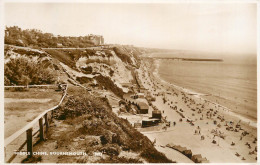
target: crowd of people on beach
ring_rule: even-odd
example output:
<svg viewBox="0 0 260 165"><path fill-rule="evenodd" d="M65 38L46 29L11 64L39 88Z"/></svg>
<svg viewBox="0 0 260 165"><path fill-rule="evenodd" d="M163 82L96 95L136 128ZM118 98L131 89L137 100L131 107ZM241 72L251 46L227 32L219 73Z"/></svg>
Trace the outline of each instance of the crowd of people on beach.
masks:
<svg viewBox="0 0 260 165"><path fill-rule="evenodd" d="M194 127L194 135L199 135L201 140L205 140L207 136L213 144L217 144L217 137L225 141L227 136L234 136L234 140L238 135L241 142L244 138L250 134L246 129L247 127L242 127L241 121L237 121L226 117L222 111L228 111L217 104L212 104L211 102L201 98L196 98L190 95L185 92L181 91L170 86L164 85L155 77L149 72L149 77L143 77L142 80L146 80L145 84L150 86L152 95L161 98L163 103L169 106L169 108L177 113L180 117L178 121L168 121L167 116L163 110L164 119L166 124L161 128L166 131L167 127L171 127L171 122L173 127L176 127L177 122L182 123L185 121L193 127ZM255 139L250 145L249 141L246 141L245 145L247 145L249 150L249 155L257 155L257 149L256 145L257 139L255 136ZM184 103L187 108L179 107L177 99L180 95L182 103ZM236 146L239 142L231 141L230 146ZM241 160L246 160L246 156L242 156ZM252 144L255 144L255 148L256 149L252 150ZM235 153L236 156L240 157L242 155ZM204 121L205 121L205 125L199 125ZM209 131L210 127L213 130ZM231 139L229 137L228 141ZM254 158L257 159L257 156ZM245 139L248 140L249 138ZM175 99L171 98L177 98ZM211 134L211 136L208 135Z"/></svg>

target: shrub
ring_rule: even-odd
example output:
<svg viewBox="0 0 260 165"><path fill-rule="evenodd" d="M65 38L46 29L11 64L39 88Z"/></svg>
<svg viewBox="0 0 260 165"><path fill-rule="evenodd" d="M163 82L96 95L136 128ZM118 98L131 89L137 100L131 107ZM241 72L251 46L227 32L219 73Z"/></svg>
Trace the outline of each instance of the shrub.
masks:
<svg viewBox="0 0 260 165"><path fill-rule="evenodd" d="M91 74L93 70L94 69L90 66L86 66L88 67L81 67L81 69L83 72L83 73L87 74Z"/></svg>
<svg viewBox="0 0 260 165"><path fill-rule="evenodd" d="M80 84L84 84L87 83L92 82L92 79L87 77L77 77L76 79Z"/></svg>
<svg viewBox="0 0 260 165"><path fill-rule="evenodd" d="M120 88L115 84L114 83L109 77L105 77L105 76L100 75L96 77L95 77L98 83L103 86L107 89L112 91L113 93L122 98L124 93L122 89Z"/></svg>
<svg viewBox="0 0 260 165"><path fill-rule="evenodd" d="M110 156L118 156L120 153L120 149L117 145L109 144L107 145L105 145L102 149L101 147L100 152L104 153Z"/></svg>
<svg viewBox="0 0 260 165"><path fill-rule="evenodd" d="M52 69L48 67L48 68L45 67L45 63L39 60L33 60L29 58L23 56L15 58L11 58L5 65L4 71L5 77L5 85L9 85L13 84L18 85L39 84L50 84L56 81L56 75L54 74Z"/></svg>
<svg viewBox="0 0 260 165"><path fill-rule="evenodd" d="M36 51L29 50L25 49L15 49L13 50L16 54L17 53L21 55L34 56L43 57L48 55L45 53L40 53Z"/></svg>

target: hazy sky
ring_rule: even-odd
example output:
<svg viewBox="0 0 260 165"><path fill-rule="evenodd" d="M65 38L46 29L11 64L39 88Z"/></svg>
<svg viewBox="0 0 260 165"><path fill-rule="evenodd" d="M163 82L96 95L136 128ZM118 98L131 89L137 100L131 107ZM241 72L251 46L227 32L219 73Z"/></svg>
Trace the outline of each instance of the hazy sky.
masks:
<svg viewBox="0 0 260 165"><path fill-rule="evenodd" d="M256 54L256 41L257 19L256 20L257 7L255 3L191 3L153 4L91 4L83 3L79 4L65 3L5 3L5 22L7 26L17 25L23 29L30 28L40 29L44 32L50 32L57 35L74 36L83 36L89 34L99 34L104 36L106 43L130 44L138 46L164 48L196 50L215 52Z"/></svg>

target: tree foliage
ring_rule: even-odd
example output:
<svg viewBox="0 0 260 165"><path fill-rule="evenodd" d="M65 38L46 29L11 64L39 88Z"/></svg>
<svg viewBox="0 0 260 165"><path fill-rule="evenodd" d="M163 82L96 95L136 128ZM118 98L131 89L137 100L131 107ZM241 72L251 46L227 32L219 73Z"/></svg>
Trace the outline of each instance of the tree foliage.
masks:
<svg viewBox="0 0 260 165"><path fill-rule="evenodd" d="M15 58L10 58L10 59L6 64L5 62L4 71L5 76L4 77L4 81L5 85L20 85L39 84L50 84L56 81L55 75L50 67L46 67L46 62L44 62L40 60L33 60L29 58L22 56Z"/></svg>
<svg viewBox="0 0 260 165"><path fill-rule="evenodd" d="M63 45L63 47L81 47L79 48L94 46L94 43L90 40L88 36L82 37L71 37L59 36L57 37L50 33L43 33L42 31L35 29L29 29L23 30L17 26L14 26L10 27L6 27L5 44L15 45L18 46L29 47L27 46L38 48L44 47L45 48L50 47L54 48L57 47L58 42L59 43Z"/></svg>

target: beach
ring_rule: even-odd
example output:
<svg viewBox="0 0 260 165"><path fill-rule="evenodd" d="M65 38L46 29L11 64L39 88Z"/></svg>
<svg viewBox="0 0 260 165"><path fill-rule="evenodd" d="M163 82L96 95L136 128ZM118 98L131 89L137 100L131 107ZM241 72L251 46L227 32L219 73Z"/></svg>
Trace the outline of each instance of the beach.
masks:
<svg viewBox="0 0 260 165"><path fill-rule="evenodd" d="M164 147L168 144L180 145L191 150L193 154L200 154L212 163L238 163L242 162L251 163L256 162L257 152L257 141L254 139L257 138L257 132L256 123L251 122L251 123L240 115L236 114L226 107L216 103L211 100L206 99L204 94L189 90L162 80L158 75L158 61L151 59L145 59L138 72L139 77L145 87L150 92L152 96L156 97L156 101L151 104L163 112L163 117L168 121L177 123L174 127L172 124L166 129L168 130L162 129L154 131L145 129L141 129L139 130L152 141L156 141L156 146L159 147L163 146ZM161 150L166 153L164 154L169 155L168 150ZM182 162L179 158L177 162L182 163ZM172 149L172 152L178 152ZM172 158L174 161L174 153Z"/></svg>

